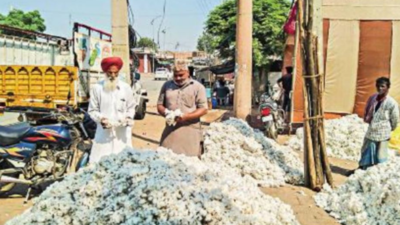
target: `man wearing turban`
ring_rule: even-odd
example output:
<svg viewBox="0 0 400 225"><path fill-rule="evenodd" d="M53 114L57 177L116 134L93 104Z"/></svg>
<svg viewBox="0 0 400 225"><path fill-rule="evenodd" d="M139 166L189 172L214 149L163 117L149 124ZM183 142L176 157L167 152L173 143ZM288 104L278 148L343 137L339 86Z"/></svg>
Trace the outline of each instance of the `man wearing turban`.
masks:
<svg viewBox="0 0 400 225"><path fill-rule="evenodd" d="M168 120L160 141L162 146L171 150L178 154L184 154L188 156L195 156L200 157L202 148L201 149L202 133L200 119L203 116L207 113L207 101L205 87L197 81L190 78L188 67L185 65L176 65L174 71L173 80L166 82L161 89L157 105L158 112ZM172 114L176 123L168 123L168 121ZM176 111L182 112L179 115L175 114Z"/></svg>
<svg viewBox="0 0 400 225"><path fill-rule="evenodd" d="M132 146L132 133L133 119L135 112L135 108L136 104L133 97L133 93L131 87L126 83L118 79L119 72L123 65L122 59L118 57L110 57L102 60L101 65L102 69L106 74L105 79L96 84L91 90L89 109L89 114L93 120L98 124L90 158L90 163L96 163L104 156L121 152L126 146Z"/></svg>

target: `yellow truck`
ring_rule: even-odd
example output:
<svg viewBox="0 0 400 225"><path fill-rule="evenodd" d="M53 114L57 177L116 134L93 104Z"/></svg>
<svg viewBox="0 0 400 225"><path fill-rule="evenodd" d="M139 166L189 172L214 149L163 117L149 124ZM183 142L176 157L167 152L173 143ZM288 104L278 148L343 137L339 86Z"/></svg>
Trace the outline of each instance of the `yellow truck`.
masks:
<svg viewBox="0 0 400 225"><path fill-rule="evenodd" d="M0 106L22 106L48 108L59 108L68 104L76 105L78 102L78 98L76 88L77 84L78 72L77 68L72 66L30 66L9 65L5 66L0 66Z"/></svg>
<svg viewBox="0 0 400 225"><path fill-rule="evenodd" d="M75 105L85 99L80 98L78 77L80 72L79 67L75 65L73 52L70 47L72 42L65 38L40 33L32 32L36 39L27 39L22 37L0 34L0 106L14 107L53 108L68 104ZM11 29L16 32L29 33L29 31L9 27L4 25L0 25L0 29Z"/></svg>
<svg viewBox="0 0 400 225"><path fill-rule="evenodd" d="M101 60L112 55L112 49L111 34L96 29L83 24L75 23L73 30L73 38L69 40L65 38L13 28L10 28L15 32L20 31L24 34L32 34L38 38L35 40L0 34L0 107L17 107L20 111L62 108L66 104L87 108L90 95L90 87L105 77L101 67ZM139 73L134 75L132 85L138 105L137 106L135 118L140 119L145 118L146 106L148 101L147 92L138 81L140 77ZM133 76L134 74L120 74L120 79L126 82L126 76ZM0 29L10 29L4 25L0 25ZM93 37L92 33L97 33L99 37ZM80 29L88 32L81 34ZM44 41L37 40L44 39Z"/></svg>

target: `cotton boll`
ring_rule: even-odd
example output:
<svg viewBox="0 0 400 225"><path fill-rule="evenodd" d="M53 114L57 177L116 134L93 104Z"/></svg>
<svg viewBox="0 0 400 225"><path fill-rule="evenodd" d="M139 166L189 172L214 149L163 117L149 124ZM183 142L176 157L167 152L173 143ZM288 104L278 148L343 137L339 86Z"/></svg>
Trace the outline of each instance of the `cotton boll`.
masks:
<svg viewBox="0 0 400 225"><path fill-rule="evenodd" d="M266 157L263 151L263 146L254 139L255 138L246 137L239 132L235 127L223 124L224 123L213 123L205 132L205 140L204 144L205 150L205 154L201 156L203 161L208 162L220 163L230 167L243 176L251 176L259 185L268 187L271 186L279 186L284 184L284 171Z"/></svg>
<svg viewBox="0 0 400 225"><path fill-rule="evenodd" d="M205 131L205 154L202 158L208 161L222 161L235 168L243 175L249 175L256 179L259 184L263 186L278 186L283 184L284 182L292 184L301 184L303 181L303 164L300 160L297 154L288 147L280 145L273 140L265 137L263 133L250 127L245 121L232 118L222 123L214 123ZM245 161L247 166L242 166ZM258 166L257 170L254 165ZM253 143L258 143L258 146Z"/></svg>
<svg viewBox="0 0 400 225"><path fill-rule="evenodd" d="M356 115L349 115L339 118L340 119L325 120L325 127L326 149L328 156L344 159L356 161L360 159L361 154L361 150L366 132L368 128L368 124L364 123L364 121ZM289 141L285 144L295 150L303 150L304 136L304 132L303 128L296 129L296 135L289 139Z"/></svg>
<svg viewBox="0 0 400 225"><path fill-rule="evenodd" d="M176 119L178 117L182 116L183 114L181 110L179 109L174 110L174 111L166 109L166 114L165 118L166 122L169 126L175 126L176 124L175 118Z"/></svg>
<svg viewBox="0 0 400 225"><path fill-rule="evenodd" d="M400 189L399 184L400 180L400 176L398 172L400 169L400 159L396 157L385 163L380 164L370 168L366 171L358 170L341 186L333 190L324 185L324 191L315 196L315 200L318 206L324 209L340 221L348 225L356 225L365 224L369 225L378 224L396 225L400 224L400 203Z"/></svg>
<svg viewBox="0 0 400 225"><path fill-rule="evenodd" d="M254 180L246 176L241 176L221 162L215 163L201 161L195 157L189 157L175 154L169 150L161 148L156 150L138 151L131 149L126 150L117 155L106 156L98 163L66 177L62 182L58 182L52 185L35 200L33 206L23 214L8 222L7 225L22 224L123 224L169 224L173 225L198 224L222 225L226 224L277 225L295 225L299 224L289 206L276 199L262 193L258 188ZM261 150L260 144L248 140L247 145L249 155ZM256 171L246 167L251 174L256 175ZM251 165L258 169L258 165ZM245 167L239 162L234 162Z"/></svg>

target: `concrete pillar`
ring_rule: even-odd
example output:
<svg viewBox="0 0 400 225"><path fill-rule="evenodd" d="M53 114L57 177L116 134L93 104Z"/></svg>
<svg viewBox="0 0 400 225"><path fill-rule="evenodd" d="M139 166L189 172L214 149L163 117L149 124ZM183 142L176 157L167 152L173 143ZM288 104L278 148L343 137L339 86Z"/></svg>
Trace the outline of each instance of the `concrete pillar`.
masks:
<svg viewBox="0 0 400 225"><path fill-rule="evenodd" d="M128 17L128 8L126 0L112 0L112 52L114 56L121 57L124 63L123 67L120 72L120 76L124 76L127 83L130 83L130 71L129 64L130 60L129 49L129 40Z"/></svg>
<svg viewBox="0 0 400 225"><path fill-rule="evenodd" d="M235 77L234 110L235 117L245 120L251 115L252 99L252 31L252 23L253 19L252 6L252 0L238 0L237 18L236 43L236 60Z"/></svg>

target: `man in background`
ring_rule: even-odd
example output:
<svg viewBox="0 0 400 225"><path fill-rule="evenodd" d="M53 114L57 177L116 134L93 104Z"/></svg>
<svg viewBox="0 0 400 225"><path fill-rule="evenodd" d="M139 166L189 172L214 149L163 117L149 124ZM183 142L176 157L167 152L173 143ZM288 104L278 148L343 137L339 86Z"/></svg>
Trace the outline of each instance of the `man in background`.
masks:
<svg viewBox="0 0 400 225"><path fill-rule="evenodd" d="M389 78L381 77L376 82L377 93L370 97L367 103L364 116L364 122L368 123L369 125L364 141L361 158L359 162L359 168L364 169L383 162L387 161L388 157L388 143L390 139L391 131L396 129L399 118L399 107L397 102L388 94L391 84Z"/></svg>
<svg viewBox="0 0 400 225"><path fill-rule="evenodd" d="M290 67L286 67L287 74L283 75L277 82L280 87L283 91L283 109L287 112L286 115L286 121L288 121L291 108L291 96L292 92L293 74L293 67L289 66Z"/></svg>

